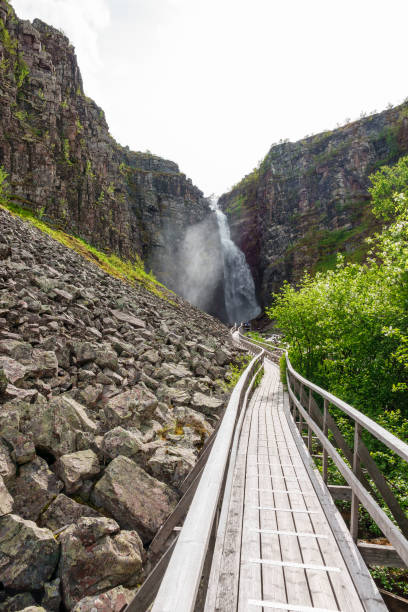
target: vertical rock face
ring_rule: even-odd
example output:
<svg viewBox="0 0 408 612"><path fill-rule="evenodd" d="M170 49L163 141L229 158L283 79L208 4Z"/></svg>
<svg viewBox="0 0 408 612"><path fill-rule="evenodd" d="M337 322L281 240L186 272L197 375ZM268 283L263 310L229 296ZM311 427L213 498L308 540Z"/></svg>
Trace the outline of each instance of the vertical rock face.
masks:
<svg viewBox="0 0 408 612"><path fill-rule="evenodd" d="M84 94L82 81L73 46L61 32L37 19L32 23L18 19L7 0L0 0L0 164L9 174L10 189L14 201L35 211L45 220L81 237L93 245L131 259L141 257L148 269L152 268L160 280L177 292L183 292L183 274L177 267L180 262L177 254L189 226L202 222L210 213L209 204L199 189L179 171L177 164L147 153L136 153L120 146L110 135L103 110ZM217 307L210 303L207 310L217 313ZM217 284L213 292L219 293L220 288Z"/></svg>
<svg viewBox="0 0 408 612"><path fill-rule="evenodd" d="M376 222L369 210L369 175L385 164L391 164L408 152L408 103L400 106L352 123L331 132L325 132L294 143L288 142L273 146L259 167L220 199L219 204L229 218L232 237L244 252L253 274L258 294L264 306L270 303L271 293L278 290L284 280L296 281L306 268L310 270L326 269L335 264L335 253L340 250L353 260L364 258L363 239L376 229Z"/></svg>

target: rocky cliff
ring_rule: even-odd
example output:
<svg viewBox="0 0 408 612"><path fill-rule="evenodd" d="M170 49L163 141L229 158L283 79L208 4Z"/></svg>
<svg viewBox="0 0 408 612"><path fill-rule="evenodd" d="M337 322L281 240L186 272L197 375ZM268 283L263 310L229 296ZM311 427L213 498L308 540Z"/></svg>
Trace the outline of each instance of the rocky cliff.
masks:
<svg viewBox="0 0 408 612"><path fill-rule="evenodd" d="M137 283L133 286L112 276L0 206L0 611L9 612L41 604L40 610L88 612L103 604L105 610L121 610L143 578L146 557L144 549L179 500L179 486L196 461L198 453L218 420L228 395L224 382L229 362L236 357L226 326L164 290L162 300Z"/></svg>
<svg viewBox="0 0 408 612"><path fill-rule="evenodd" d="M61 32L39 20L32 22L19 20L7 0L0 0L0 165L8 172L11 193L14 200L35 211L43 218L101 248L131 259L139 255L163 283L179 293L185 290L185 278L177 263L187 227L205 220L212 228L212 248L218 249L216 222L210 214L209 205L203 195L179 169L176 164L147 153L133 152L117 144L110 134L103 110L85 95L74 49L67 38ZM222 278L214 285L215 305L208 298L206 304L198 304L215 313L222 309Z"/></svg>
<svg viewBox="0 0 408 612"><path fill-rule="evenodd" d="M259 298L263 305L270 303L271 293L277 291L284 280L297 281L305 269L312 272L334 266L337 251L344 252L349 259L360 260L365 256L364 238L376 230L376 221L370 213L368 187L369 175L384 164L391 164L408 151L408 103L359 120L336 130L319 134L294 143L289 142L273 145L260 166L220 199L220 205L228 215L233 238L244 252L253 274Z"/></svg>

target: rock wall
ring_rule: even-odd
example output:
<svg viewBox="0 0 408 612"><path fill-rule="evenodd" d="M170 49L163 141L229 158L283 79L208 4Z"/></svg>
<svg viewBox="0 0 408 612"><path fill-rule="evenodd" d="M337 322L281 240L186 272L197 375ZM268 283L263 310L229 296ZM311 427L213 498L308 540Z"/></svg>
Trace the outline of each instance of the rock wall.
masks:
<svg viewBox="0 0 408 612"><path fill-rule="evenodd" d="M368 176L384 164L393 164L400 156L408 153L408 103L397 107L359 120L336 130L319 134L294 143L289 142L273 145L260 166L220 199L220 206L228 215L233 239L245 253L253 274L259 299L264 306L271 302L271 293L277 291L285 280L296 281L306 268L312 272L334 266L337 252L342 250L350 260L361 261L365 255L364 238L378 229L377 222L370 213Z"/></svg>
<svg viewBox="0 0 408 612"><path fill-rule="evenodd" d="M103 272L100 268L0 207L0 611L19 610L36 604L47 610L91 611L98 607L94 602L101 597L108 610L121 610L142 580L146 557L145 548L180 499L179 486L197 460L198 452L220 418L229 394L224 383L229 363L236 360L237 350L230 343L227 327L169 292L163 300L139 285L132 286Z"/></svg>
<svg viewBox="0 0 408 612"><path fill-rule="evenodd" d="M179 171L177 164L150 154L133 152L120 146L110 135L103 110L85 95L74 49L67 38L61 32L39 20L32 23L18 19L7 0L0 0L0 164L9 174L9 183L14 201L35 211L46 220L100 248L131 259L141 256L148 269L152 268L160 280L178 293L183 287L183 272L177 268L177 254L187 228L202 221L210 215L209 204L199 189ZM213 312L222 311L222 302L218 307L221 279L215 289L215 304L210 303L208 309Z"/></svg>

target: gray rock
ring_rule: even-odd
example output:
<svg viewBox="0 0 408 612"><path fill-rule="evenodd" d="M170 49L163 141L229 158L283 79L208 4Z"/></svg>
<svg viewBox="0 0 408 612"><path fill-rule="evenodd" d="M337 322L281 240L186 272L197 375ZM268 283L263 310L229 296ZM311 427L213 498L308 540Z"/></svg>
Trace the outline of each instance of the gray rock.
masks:
<svg viewBox="0 0 408 612"><path fill-rule="evenodd" d="M3 602L0 603L0 612L18 612L28 607L35 606L36 603L31 593L20 593L8 598Z"/></svg>
<svg viewBox="0 0 408 612"><path fill-rule="evenodd" d="M16 474L16 468L15 464L12 459L10 453L9 448L5 442L0 438L0 475L6 483ZM1 430L1 424L0 427Z"/></svg>
<svg viewBox="0 0 408 612"><path fill-rule="evenodd" d="M226 351L222 349L218 349L215 354L215 358L217 363L219 366L223 366L230 362L232 358L231 354Z"/></svg>
<svg viewBox="0 0 408 612"><path fill-rule="evenodd" d="M112 314L115 318L121 322L127 323L133 327L140 329L146 327L145 322L131 314L118 310L112 310Z"/></svg>
<svg viewBox="0 0 408 612"><path fill-rule="evenodd" d="M210 415L217 414L224 403L223 400L213 397L204 394L199 392L195 392L193 396L192 403L193 408L202 412L205 414Z"/></svg>
<svg viewBox="0 0 408 612"><path fill-rule="evenodd" d="M14 385L20 384L24 379L25 375L27 371L26 367L17 361L10 357L4 356L0 356L0 367L3 372L8 384L8 382Z"/></svg>
<svg viewBox="0 0 408 612"><path fill-rule="evenodd" d="M82 485L84 480L97 475L100 471L100 467L98 458L92 450L88 449L64 455L58 459L55 465L55 472L61 479L64 482L66 493L73 493L79 489Z"/></svg>
<svg viewBox="0 0 408 612"><path fill-rule="evenodd" d="M8 514L0 518L0 556L1 580L5 587L11 589L19 591L31 591L41 588L44 582L49 580L57 565L59 554L59 546L52 534L48 529L39 528L34 522L25 520L17 515Z"/></svg>
<svg viewBox="0 0 408 612"><path fill-rule="evenodd" d="M96 484L92 493L91 500L98 507L102 507L109 511L122 527L137 530L144 542L150 541L158 529L177 504L178 498L170 487L150 476L130 459L119 455L108 465L103 476Z"/></svg>
<svg viewBox="0 0 408 612"><path fill-rule="evenodd" d="M40 457L36 457L33 461L21 466L17 477L10 483L9 488L10 492L14 498L14 512L26 519L36 521L44 507L50 503L59 493L63 489L63 484L48 467L46 461Z"/></svg>
<svg viewBox="0 0 408 612"><path fill-rule="evenodd" d="M192 376L192 372L188 368L181 364L163 363L157 372L156 376L161 379L168 380L169 378L180 379Z"/></svg>
<svg viewBox="0 0 408 612"><path fill-rule="evenodd" d="M88 416L84 407L79 403L67 395L61 395L52 399L49 403L41 405L32 405L31 412L25 426L27 430L31 431L35 442L35 445L48 451L57 457L76 450L76 437L78 432L88 432L94 435L97 431L97 426Z"/></svg>
<svg viewBox="0 0 408 612"><path fill-rule="evenodd" d="M19 465L32 461L35 457L35 448L32 436L28 431L26 434L20 432L15 428L6 426L1 429L0 433L0 437L4 439L12 448L11 455L12 460Z"/></svg>
<svg viewBox="0 0 408 612"><path fill-rule="evenodd" d="M119 426L106 433L103 439L102 447L103 453L112 459L120 455L131 458L135 456L139 451L143 450L144 446L142 437L140 433L136 431L128 431Z"/></svg>
<svg viewBox="0 0 408 612"><path fill-rule="evenodd" d="M40 522L41 526L46 527L54 532L69 524L75 524L81 517L100 517L99 513L88 505L76 502L63 494L59 494L40 517Z"/></svg>
<svg viewBox="0 0 408 612"><path fill-rule="evenodd" d="M86 597L79 601L73 609L72 612L121 612L131 601L135 595L136 590L128 589L122 586L118 586L105 592L95 596Z"/></svg>
<svg viewBox="0 0 408 612"><path fill-rule="evenodd" d="M31 344L12 339L5 339L0 341L0 355L7 355L17 361L30 361L32 354L33 349Z"/></svg>
<svg viewBox="0 0 408 612"><path fill-rule="evenodd" d="M196 462L196 455L192 450L188 449L179 448L169 445L158 448L148 462L148 466L154 476L171 483L175 486L179 486L191 470Z"/></svg>
<svg viewBox="0 0 408 612"><path fill-rule="evenodd" d="M62 599L61 592L61 583L60 578L56 578L56 579L50 582L46 582L44 585L44 594L41 602L43 607L49 612L59 612Z"/></svg>
<svg viewBox="0 0 408 612"><path fill-rule="evenodd" d="M0 517L11 512L13 508L13 498L9 493L6 487L2 477L0 475Z"/></svg>
<svg viewBox="0 0 408 612"><path fill-rule="evenodd" d="M59 574L62 582L64 603L67 608L71 609L84 597L94 595L112 587L132 581L137 582L142 570L143 547L140 539L135 531L125 531L119 532L119 525L111 519L102 518L81 518L76 525L71 525L60 535L61 547L61 558L59 566Z"/></svg>

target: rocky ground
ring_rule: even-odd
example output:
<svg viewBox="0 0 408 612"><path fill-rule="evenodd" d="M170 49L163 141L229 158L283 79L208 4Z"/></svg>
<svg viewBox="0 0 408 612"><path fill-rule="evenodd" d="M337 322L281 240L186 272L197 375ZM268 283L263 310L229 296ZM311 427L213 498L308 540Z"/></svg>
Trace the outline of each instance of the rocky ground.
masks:
<svg viewBox="0 0 408 612"><path fill-rule="evenodd" d="M171 301L158 298L140 286L133 287L113 277L17 217L0 208L0 611L15 611L35 606L50 610L120 610L142 580L146 547L179 499L178 487L192 467L203 443L213 429L226 402L225 379L229 363L236 356L225 326L174 296Z"/></svg>

